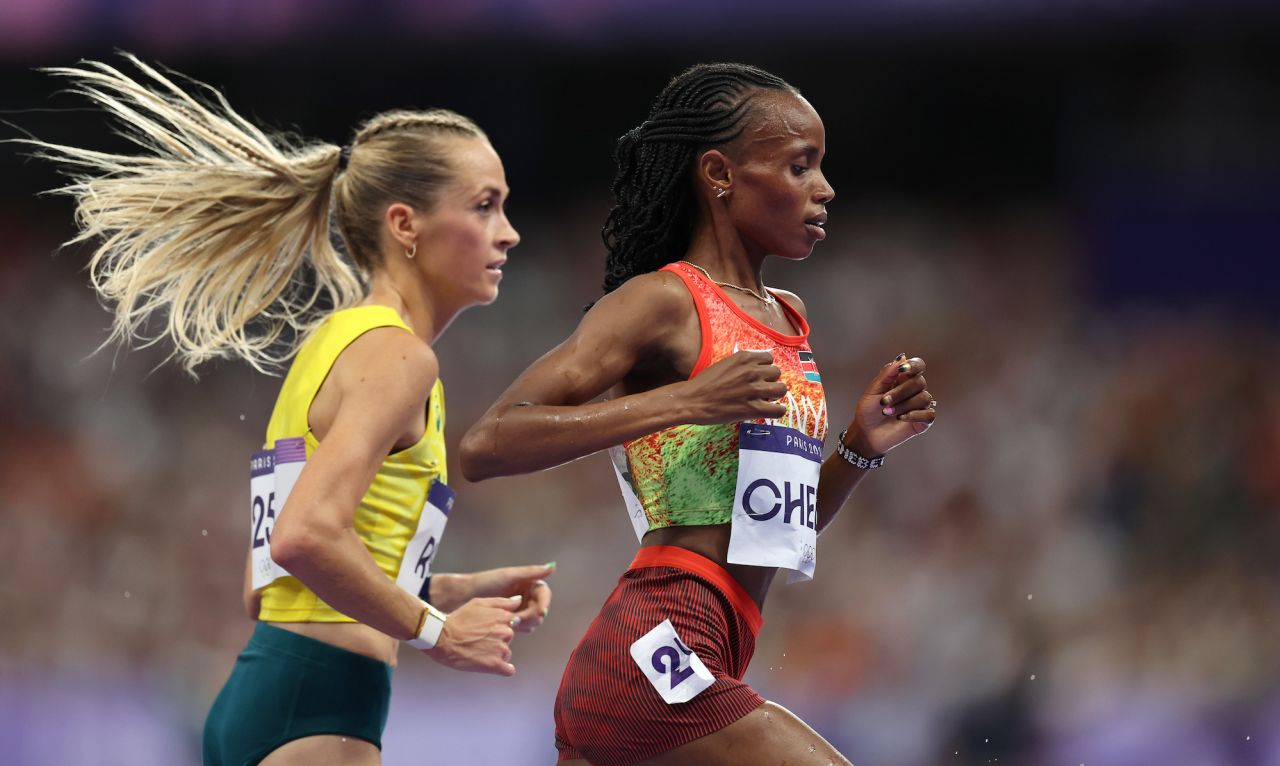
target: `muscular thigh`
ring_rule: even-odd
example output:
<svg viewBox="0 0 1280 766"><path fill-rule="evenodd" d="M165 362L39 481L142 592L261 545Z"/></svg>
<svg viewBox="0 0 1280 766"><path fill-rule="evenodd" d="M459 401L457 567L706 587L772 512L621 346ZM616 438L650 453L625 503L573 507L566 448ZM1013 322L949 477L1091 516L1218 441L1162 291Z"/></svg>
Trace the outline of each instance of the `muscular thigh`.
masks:
<svg viewBox="0 0 1280 766"><path fill-rule="evenodd" d="M272 752L260 762L261 766L340 766L348 764L356 766L380 766L380 750L371 743L355 737L332 735L317 735L299 738L286 743Z"/></svg>
<svg viewBox="0 0 1280 766"><path fill-rule="evenodd" d="M643 766L774 766L785 763L789 766L851 766L850 762L815 731L787 709L772 702L766 703L724 728L643 762Z"/></svg>

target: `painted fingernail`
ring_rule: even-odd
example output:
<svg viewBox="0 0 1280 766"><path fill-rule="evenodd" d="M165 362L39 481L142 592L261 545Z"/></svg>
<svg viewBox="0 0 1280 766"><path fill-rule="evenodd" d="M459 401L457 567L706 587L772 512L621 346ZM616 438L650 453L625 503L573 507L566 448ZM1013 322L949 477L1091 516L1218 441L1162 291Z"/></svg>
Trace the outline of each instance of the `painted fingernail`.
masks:
<svg viewBox="0 0 1280 766"><path fill-rule="evenodd" d="M892 397L886 393L880 400L882 405L887 406L892 403Z"/></svg>
<svg viewBox="0 0 1280 766"><path fill-rule="evenodd" d="M550 607L546 608L542 611L542 617L545 619L549 614L549 608Z"/></svg>
<svg viewBox="0 0 1280 766"><path fill-rule="evenodd" d="M544 567L548 568L555 569L557 565L557 561L553 560L545 564Z"/></svg>
<svg viewBox="0 0 1280 766"><path fill-rule="evenodd" d="M895 357L894 361L900 361L906 358L906 354L904 353L900 353Z"/></svg>
<svg viewBox="0 0 1280 766"><path fill-rule="evenodd" d="M894 408L890 407L884 407L881 412L885 415L894 415Z"/></svg>
<svg viewBox="0 0 1280 766"><path fill-rule="evenodd" d="M511 627L515 627L519 625L521 621L521 618L517 616L512 618L509 623Z"/></svg>
<svg viewBox="0 0 1280 766"><path fill-rule="evenodd" d="M510 597L510 600L516 603L520 603L524 596L518 594Z"/></svg>
<svg viewBox="0 0 1280 766"><path fill-rule="evenodd" d="M906 373L910 371L911 367L909 363L905 363L901 365L896 369L901 373Z"/></svg>

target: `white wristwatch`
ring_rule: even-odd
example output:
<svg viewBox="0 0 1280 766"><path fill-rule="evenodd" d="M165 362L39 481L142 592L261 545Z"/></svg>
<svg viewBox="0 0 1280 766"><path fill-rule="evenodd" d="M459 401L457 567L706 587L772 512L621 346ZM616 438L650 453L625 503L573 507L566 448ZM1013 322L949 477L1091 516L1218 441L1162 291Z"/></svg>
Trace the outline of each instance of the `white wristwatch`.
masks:
<svg viewBox="0 0 1280 766"><path fill-rule="evenodd" d="M410 640L406 643L420 650L431 650L437 643L447 619L447 615L429 604L425 604L425 610L422 620L422 624L416 638Z"/></svg>

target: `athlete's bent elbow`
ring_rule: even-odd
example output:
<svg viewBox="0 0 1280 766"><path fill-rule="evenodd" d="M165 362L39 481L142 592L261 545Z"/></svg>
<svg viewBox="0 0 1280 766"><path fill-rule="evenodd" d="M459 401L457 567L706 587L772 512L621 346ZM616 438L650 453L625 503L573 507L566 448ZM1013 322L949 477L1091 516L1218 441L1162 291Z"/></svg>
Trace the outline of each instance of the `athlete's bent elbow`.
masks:
<svg viewBox="0 0 1280 766"><path fill-rule="evenodd" d="M460 466L462 474L468 481L477 482L500 475L495 457L485 444L492 442L487 437L487 424L482 420L466 432L460 444Z"/></svg>
<svg viewBox="0 0 1280 766"><path fill-rule="evenodd" d="M278 525L271 539L271 557L274 562L289 572L305 567L305 562L315 558L317 546L323 544L318 535L311 534L304 528L286 527L283 531Z"/></svg>

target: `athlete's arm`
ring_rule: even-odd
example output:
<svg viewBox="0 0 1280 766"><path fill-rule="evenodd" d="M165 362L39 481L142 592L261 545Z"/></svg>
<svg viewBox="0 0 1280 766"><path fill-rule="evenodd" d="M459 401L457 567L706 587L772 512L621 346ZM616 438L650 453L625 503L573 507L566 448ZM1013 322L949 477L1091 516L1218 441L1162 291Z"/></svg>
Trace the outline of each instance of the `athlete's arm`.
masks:
<svg viewBox="0 0 1280 766"><path fill-rule="evenodd" d="M881 455L927 429L934 421L936 413L932 405L932 397L925 389L925 361L919 358L908 359L904 353L882 368L860 397L856 406L854 419L847 429L845 445L859 455L869 458ZM819 533L831 522L869 470L857 468L833 451L820 468L816 528ZM794 293L774 289L780 296L803 316L807 314L804 304Z"/></svg>
<svg viewBox="0 0 1280 766"><path fill-rule="evenodd" d="M926 389L925 360L900 356L881 369L857 401L853 421L847 430L844 444L858 455L869 458L881 455L928 429L936 417L932 396ZM816 528L819 533L831 522L868 471L854 466L834 452L823 463L819 479Z"/></svg>
<svg viewBox="0 0 1280 766"><path fill-rule="evenodd" d="M354 513L386 456L398 446L416 443L425 427L425 403L438 374L438 362L429 347L398 328L379 328L364 334L340 354L323 386L333 385L337 405L277 520L272 536L272 558L335 609L396 639L414 639L425 607L420 599L400 588L381 571L354 530ZM513 635L508 624L518 600L497 598L472 601L446 623L437 647L430 652L436 660L459 669L512 674L507 643Z"/></svg>
<svg viewBox="0 0 1280 766"><path fill-rule="evenodd" d="M335 386L339 404L330 426L306 464L276 522L272 540L272 558L335 609L386 634L402 640L413 638L422 612L421 600L394 585L380 570L354 531L354 513L385 457L422 426L427 397L439 371L432 351L409 334L392 327L370 331L351 344L336 360L325 384Z"/></svg>
<svg viewBox="0 0 1280 766"><path fill-rule="evenodd" d="M682 358L691 370L698 353L700 338L694 302L678 277L664 271L635 277L596 303L569 338L531 365L465 435L461 445L461 472L472 481L545 469L677 424L731 422L758 417L778 417L785 409L775 401L786 394L779 372L767 352L741 352L707 368L695 378L604 401L590 402L620 382L639 365L660 359L679 368Z"/></svg>

